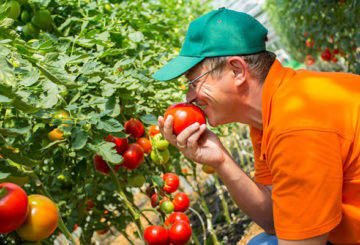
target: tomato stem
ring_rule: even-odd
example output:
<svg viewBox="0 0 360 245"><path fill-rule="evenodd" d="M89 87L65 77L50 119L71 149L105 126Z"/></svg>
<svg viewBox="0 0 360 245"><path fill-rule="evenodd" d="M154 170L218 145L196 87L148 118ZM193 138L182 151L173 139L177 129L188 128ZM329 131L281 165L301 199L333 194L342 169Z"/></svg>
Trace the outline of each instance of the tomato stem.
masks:
<svg viewBox="0 0 360 245"><path fill-rule="evenodd" d="M230 224L232 223L230 216L228 207L223 190L223 189L220 183L218 175L215 172L213 175L215 183L215 185L219 194L219 197L221 200L226 221Z"/></svg>

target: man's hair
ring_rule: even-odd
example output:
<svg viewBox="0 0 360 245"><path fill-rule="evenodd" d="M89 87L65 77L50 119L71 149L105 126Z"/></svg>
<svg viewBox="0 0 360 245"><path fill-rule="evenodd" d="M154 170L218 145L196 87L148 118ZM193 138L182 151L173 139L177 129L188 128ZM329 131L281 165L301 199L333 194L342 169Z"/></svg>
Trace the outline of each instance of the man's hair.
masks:
<svg viewBox="0 0 360 245"><path fill-rule="evenodd" d="M276 56L274 53L265 50L255 54L245 55L236 55L242 58L246 63L248 67L250 74L254 77L261 83L263 83L270 69L276 58ZM225 66L225 65L229 58L234 57L234 56L229 56L209 57L205 59L201 62L201 65L204 66L210 70L218 67L211 73L218 77L220 76Z"/></svg>

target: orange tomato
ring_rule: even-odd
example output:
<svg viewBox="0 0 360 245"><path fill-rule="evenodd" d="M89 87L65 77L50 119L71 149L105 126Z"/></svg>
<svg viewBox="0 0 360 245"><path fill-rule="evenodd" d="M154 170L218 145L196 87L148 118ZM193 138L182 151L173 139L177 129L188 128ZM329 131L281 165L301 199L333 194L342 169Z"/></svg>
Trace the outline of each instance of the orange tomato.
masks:
<svg viewBox="0 0 360 245"><path fill-rule="evenodd" d="M151 152L152 148L152 146L150 140L149 140L146 138L140 138L135 142L138 144L143 148L144 152L144 153L149 154Z"/></svg>
<svg viewBox="0 0 360 245"><path fill-rule="evenodd" d="M202 168L203 172L208 173L206 174L211 174L215 173L215 169L212 167L207 165L203 165Z"/></svg>
<svg viewBox="0 0 360 245"><path fill-rule="evenodd" d="M28 215L25 222L16 231L17 233L23 240L36 242L44 239L50 236L54 232L58 225L59 217L59 213L55 204L48 198L42 195L35 194L28 196L29 204L29 210Z"/></svg>
<svg viewBox="0 0 360 245"><path fill-rule="evenodd" d="M62 131L57 128L54 129L48 133L48 138L52 141L61 140L65 139L63 137L64 134L63 131Z"/></svg>

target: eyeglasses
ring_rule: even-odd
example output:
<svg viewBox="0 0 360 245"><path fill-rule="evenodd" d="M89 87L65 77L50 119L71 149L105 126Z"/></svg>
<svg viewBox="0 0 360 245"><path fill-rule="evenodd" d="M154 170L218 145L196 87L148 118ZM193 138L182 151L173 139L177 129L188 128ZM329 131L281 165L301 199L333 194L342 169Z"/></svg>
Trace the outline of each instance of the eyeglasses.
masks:
<svg viewBox="0 0 360 245"><path fill-rule="evenodd" d="M214 68L200 75L194 79L189 81L188 82L189 88L190 86L193 90L194 89L197 87L193 84L203 77L209 73L215 70L217 67L214 67Z"/></svg>

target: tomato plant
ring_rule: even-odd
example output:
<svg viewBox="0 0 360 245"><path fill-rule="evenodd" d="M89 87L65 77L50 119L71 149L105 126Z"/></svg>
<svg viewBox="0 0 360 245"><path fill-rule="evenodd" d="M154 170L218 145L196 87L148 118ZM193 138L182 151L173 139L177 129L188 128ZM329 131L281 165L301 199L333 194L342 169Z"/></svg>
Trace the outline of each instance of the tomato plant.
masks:
<svg viewBox="0 0 360 245"><path fill-rule="evenodd" d="M164 184L163 190L167 192L167 193L171 193L176 192L179 186L179 180L178 176L172 173L167 173L163 175L163 179L165 182L165 186Z"/></svg>
<svg viewBox="0 0 360 245"><path fill-rule="evenodd" d="M160 130L158 125L150 125L148 132L148 136L152 137L160 133Z"/></svg>
<svg viewBox="0 0 360 245"><path fill-rule="evenodd" d="M154 225L146 228L144 232L144 238L148 245L168 245L169 243L169 236L168 231L166 228L159 226L154 226Z"/></svg>
<svg viewBox="0 0 360 245"><path fill-rule="evenodd" d="M102 157L97 154L94 157L94 165L97 170L102 174L107 175L109 174L110 169L107 163L103 159ZM117 172L118 172L121 166L122 165L117 165L114 167L114 171Z"/></svg>
<svg viewBox="0 0 360 245"><path fill-rule="evenodd" d="M175 196L173 200L172 201L174 205L174 211L176 211L185 212L188 208L190 204L190 200L188 196L184 193L182 192L178 192Z"/></svg>
<svg viewBox="0 0 360 245"><path fill-rule="evenodd" d="M46 30L51 30L52 26L52 21L51 14L48 10L44 9L38 11L37 10L32 18L32 24L33 24L39 28Z"/></svg>
<svg viewBox="0 0 360 245"><path fill-rule="evenodd" d="M143 163L144 159L144 151L142 147L139 144L135 143L131 143L127 148L123 154L124 162L123 161L123 166L128 169L135 169L137 168Z"/></svg>
<svg viewBox="0 0 360 245"><path fill-rule="evenodd" d="M128 179L128 183L133 187L137 187L139 188L144 185L145 181L146 181L144 175L141 173L137 173L133 175L129 178Z"/></svg>
<svg viewBox="0 0 360 245"><path fill-rule="evenodd" d="M29 241L40 241L46 238L52 234L58 226L59 218L59 214L57 208L53 202L48 198L44 196L35 194L28 196L29 202L29 210L28 215L25 221L16 231L19 236L24 240Z"/></svg>
<svg viewBox="0 0 360 245"><path fill-rule="evenodd" d="M7 1L7 6L6 6L8 9L8 17L13 19L17 19L19 16L21 11L21 7L19 3L17 2L18 1L12 0L8 2Z"/></svg>
<svg viewBox="0 0 360 245"><path fill-rule="evenodd" d="M164 149L166 150L155 150L151 151L151 152L150 156L153 161L158 164L166 164L170 158L170 153L168 149Z"/></svg>
<svg viewBox="0 0 360 245"><path fill-rule="evenodd" d="M181 133L184 129L193 124L197 122L200 124L205 124L206 122L205 115L203 111L197 106L192 104L182 103L177 103L172 105L165 111L164 120L165 118L165 121L170 114L173 118L173 132L177 135Z"/></svg>
<svg viewBox="0 0 360 245"><path fill-rule="evenodd" d="M169 146L169 142L165 139L163 138L161 134L156 134L152 139L152 140L154 147L155 148L159 150L164 150Z"/></svg>
<svg viewBox="0 0 360 245"><path fill-rule="evenodd" d="M27 216L28 210L28 198L25 192L22 188L15 184L11 183L2 183L0 186L0 233L7 233L12 231L18 228L25 220Z"/></svg>
<svg viewBox="0 0 360 245"><path fill-rule="evenodd" d="M190 225L186 222L182 220L179 220L175 222L174 223L170 228L169 231L169 237L171 242L175 245L183 245L187 243L190 239L192 232Z"/></svg>
<svg viewBox="0 0 360 245"><path fill-rule="evenodd" d="M142 123L139 120L135 119L131 119L126 122L124 126L125 127L125 131L126 133L131 135L132 137L137 138L141 137L144 133L144 127Z"/></svg>
<svg viewBox="0 0 360 245"><path fill-rule="evenodd" d="M118 154L122 154L126 149L128 145L128 141L127 138L121 139L123 138L119 138L109 135L108 135L105 140L105 141L114 143L115 144L114 148L115 148Z"/></svg>

